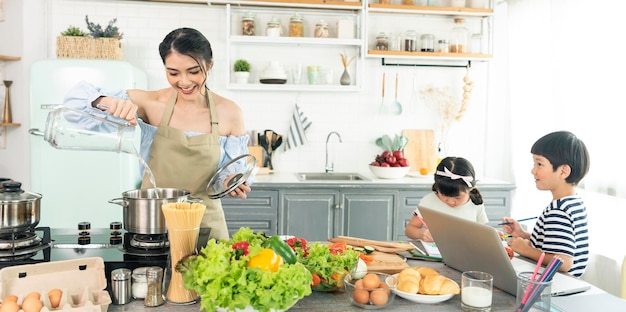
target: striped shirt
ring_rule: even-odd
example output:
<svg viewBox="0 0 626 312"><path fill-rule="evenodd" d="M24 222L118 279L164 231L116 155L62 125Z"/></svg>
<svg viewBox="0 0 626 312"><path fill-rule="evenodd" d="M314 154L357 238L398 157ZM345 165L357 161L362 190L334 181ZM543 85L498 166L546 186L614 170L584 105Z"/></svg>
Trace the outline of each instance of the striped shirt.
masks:
<svg viewBox="0 0 626 312"><path fill-rule="evenodd" d="M569 273L579 278L584 272L588 264L589 248L589 243L587 217L586 207L582 199L577 195L559 198L553 201L546 207L536 223L531 236L531 242L532 246L545 252L556 254L563 254L573 257L573 265Z"/></svg>

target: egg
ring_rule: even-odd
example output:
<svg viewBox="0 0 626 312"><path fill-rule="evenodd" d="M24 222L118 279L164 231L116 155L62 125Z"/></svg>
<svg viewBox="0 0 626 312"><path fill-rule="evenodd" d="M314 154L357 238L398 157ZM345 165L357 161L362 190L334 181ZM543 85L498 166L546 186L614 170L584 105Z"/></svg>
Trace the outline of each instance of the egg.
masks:
<svg viewBox="0 0 626 312"><path fill-rule="evenodd" d="M369 291L361 288L355 288L353 295L353 298L355 302L362 304L368 304L369 302L369 295L370 297Z"/></svg>
<svg viewBox="0 0 626 312"><path fill-rule="evenodd" d="M43 307L43 302L42 304L41 300L37 299L36 296L29 296L31 297L27 297L23 300L21 308L25 312L40 312Z"/></svg>
<svg viewBox="0 0 626 312"><path fill-rule="evenodd" d="M25 300L27 298L31 297L35 297L37 300L41 300L41 294L38 292L31 292L29 293L25 296L23 300Z"/></svg>
<svg viewBox="0 0 626 312"><path fill-rule="evenodd" d="M363 287L369 289L378 288L380 284L380 280L378 276L373 273L369 273L364 276L362 280L363 282Z"/></svg>
<svg viewBox="0 0 626 312"><path fill-rule="evenodd" d="M56 308L59 307L61 301L62 295L63 294L62 290L56 288L51 290L48 293L48 297L50 301L50 304L52 308Z"/></svg>
<svg viewBox="0 0 626 312"><path fill-rule="evenodd" d="M8 300L10 301L3 301L3 302L0 308L0 312L18 312L19 310L19 306L17 303L17 302L12 301Z"/></svg>
<svg viewBox="0 0 626 312"><path fill-rule="evenodd" d="M9 295L5 297L2 301L3 302L12 301L16 302L18 301L18 297L15 295Z"/></svg>
<svg viewBox="0 0 626 312"><path fill-rule="evenodd" d="M370 294L370 300L373 305L383 305L387 304L389 295L388 295L386 290L384 289L376 289L378 290L373 290Z"/></svg>

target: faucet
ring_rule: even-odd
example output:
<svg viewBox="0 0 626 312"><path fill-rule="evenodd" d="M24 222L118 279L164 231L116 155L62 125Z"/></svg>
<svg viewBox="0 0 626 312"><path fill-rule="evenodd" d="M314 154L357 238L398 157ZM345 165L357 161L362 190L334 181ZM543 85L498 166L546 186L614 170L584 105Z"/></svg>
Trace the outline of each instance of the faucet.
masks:
<svg viewBox="0 0 626 312"><path fill-rule="evenodd" d="M326 140L326 155L325 172L328 173L333 172L334 170L334 163L330 162L329 164L328 149L328 143L332 135L335 134L338 138L340 143L342 143L342 139L339 133L335 131L333 131L329 133Z"/></svg>

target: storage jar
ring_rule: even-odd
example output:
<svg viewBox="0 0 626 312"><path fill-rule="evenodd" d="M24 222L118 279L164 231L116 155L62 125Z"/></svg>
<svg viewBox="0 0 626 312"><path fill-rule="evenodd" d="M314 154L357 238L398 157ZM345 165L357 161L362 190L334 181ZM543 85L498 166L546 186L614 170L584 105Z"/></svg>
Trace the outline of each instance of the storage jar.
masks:
<svg viewBox="0 0 626 312"><path fill-rule="evenodd" d="M424 34L420 37L421 45L421 52L434 52L434 42L435 38L434 35L430 34Z"/></svg>
<svg viewBox="0 0 626 312"><path fill-rule="evenodd" d="M454 18L454 22L455 26L452 30L450 41L450 53L468 53L468 35L469 37L468 29L464 25L464 18Z"/></svg>
<svg viewBox="0 0 626 312"><path fill-rule="evenodd" d="M267 24L266 32L266 36L271 37L280 37L282 33L280 22L274 17L272 17L272 18Z"/></svg>
<svg viewBox="0 0 626 312"><path fill-rule="evenodd" d="M471 53L474 53L481 54L485 53L483 46L483 38L482 34L478 33L476 33L471 36L471 50L470 48Z"/></svg>
<svg viewBox="0 0 626 312"><path fill-rule="evenodd" d="M254 36L255 34L255 19L254 15L250 12L246 12L246 13L242 18L242 35L247 36Z"/></svg>
<svg viewBox="0 0 626 312"><path fill-rule="evenodd" d="M289 36L292 37L303 37L303 19L301 15L300 14L296 12L290 19L289 30Z"/></svg>
<svg viewBox="0 0 626 312"><path fill-rule="evenodd" d="M388 36L383 32L381 32L377 35L376 40L376 44L375 49L378 50L389 50L389 45Z"/></svg>
<svg viewBox="0 0 626 312"><path fill-rule="evenodd" d="M317 38L325 38L329 37L329 28L328 23L323 20L320 20L316 25L314 31L314 37Z"/></svg>
<svg viewBox="0 0 626 312"><path fill-rule="evenodd" d="M417 51L417 36L416 32L412 30L408 30L405 34L405 38L404 43L405 43L404 47L404 51L414 52Z"/></svg>
<svg viewBox="0 0 626 312"><path fill-rule="evenodd" d="M445 39L442 39L438 41L438 52L441 53L449 53L449 41Z"/></svg>
<svg viewBox="0 0 626 312"><path fill-rule="evenodd" d="M140 267L132 270L132 294L133 298L138 299L144 299L147 293L148 285L146 273L147 267Z"/></svg>

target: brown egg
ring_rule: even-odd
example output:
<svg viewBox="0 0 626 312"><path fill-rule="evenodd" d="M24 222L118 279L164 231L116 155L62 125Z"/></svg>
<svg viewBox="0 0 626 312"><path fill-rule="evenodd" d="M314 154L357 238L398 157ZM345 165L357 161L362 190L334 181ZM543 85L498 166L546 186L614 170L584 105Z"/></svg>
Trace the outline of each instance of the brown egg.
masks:
<svg viewBox="0 0 626 312"><path fill-rule="evenodd" d="M23 300L25 300L25 299L30 297L34 297L39 300L41 300L41 294L38 292L31 292L29 293L25 296Z"/></svg>
<svg viewBox="0 0 626 312"><path fill-rule="evenodd" d="M363 282L363 287L369 289L378 288L380 284L380 280L378 276L376 274L372 273L368 273L362 280Z"/></svg>
<svg viewBox="0 0 626 312"><path fill-rule="evenodd" d="M5 297L2 301L2 302L11 301L17 302L18 301L18 297L15 295L9 295Z"/></svg>
<svg viewBox="0 0 626 312"><path fill-rule="evenodd" d="M376 290L373 290L370 294L370 300L373 305L385 305L388 301L388 297L389 297L385 289L380 289Z"/></svg>
<svg viewBox="0 0 626 312"><path fill-rule="evenodd" d="M369 302L369 297L370 295L368 290L363 289L359 288L355 288L353 295L353 298L355 302L362 304L368 304Z"/></svg>
<svg viewBox="0 0 626 312"><path fill-rule="evenodd" d="M17 302L12 301L8 300L10 301L3 301L2 305L0 308L0 312L18 312L19 310L19 306L17 303Z"/></svg>
<svg viewBox="0 0 626 312"><path fill-rule="evenodd" d="M38 299L34 296L30 296L25 298L22 303L22 307L21 307L24 312L40 312L43 307L43 303Z"/></svg>
<svg viewBox="0 0 626 312"><path fill-rule="evenodd" d="M61 300L63 292L59 289L53 289L48 292L48 296L52 308L56 308L59 307Z"/></svg>

